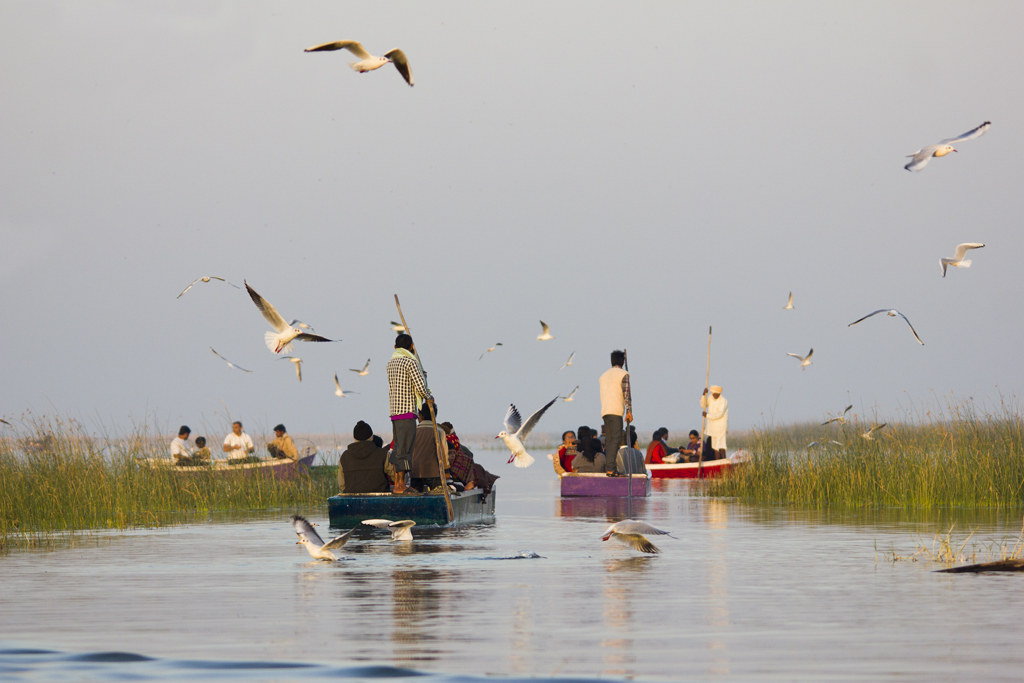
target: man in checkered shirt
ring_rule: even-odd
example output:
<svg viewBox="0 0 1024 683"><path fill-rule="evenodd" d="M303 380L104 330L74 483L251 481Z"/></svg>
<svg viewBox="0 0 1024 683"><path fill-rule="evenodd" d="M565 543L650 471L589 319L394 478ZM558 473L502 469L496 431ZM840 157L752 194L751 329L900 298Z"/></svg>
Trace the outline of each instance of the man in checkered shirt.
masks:
<svg viewBox="0 0 1024 683"><path fill-rule="evenodd" d="M414 346L411 336L403 333L398 335L395 342L395 351L386 368L389 386L389 398L394 444L390 459L396 471L394 494L404 493L406 489L406 473L411 469L411 458L416 429L416 420L418 411L417 398L433 402L431 395L418 360L414 353Z"/></svg>

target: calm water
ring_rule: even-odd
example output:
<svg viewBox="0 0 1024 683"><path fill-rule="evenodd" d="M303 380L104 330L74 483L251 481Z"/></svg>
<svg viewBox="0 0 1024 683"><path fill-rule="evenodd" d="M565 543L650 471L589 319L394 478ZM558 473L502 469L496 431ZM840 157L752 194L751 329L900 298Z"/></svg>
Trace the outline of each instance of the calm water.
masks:
<svg viewBox="0 0 1024 683"><path fill-rule="evenodd" d="M634 503L633 516L672 531L679 539L654 538L663 554L647 557L599 538L607 523L627 516L625 501L561 500L547 459L524 471L497 464L502 455L482 453L480 458L499 473L497 521L488 525L420 530L413 544L394 544L385 533L368 529L344 548L340 563L311 562L286 520L291 510L170 528L96 535L46 549L0 551L0 678L7 680L294 680L405 676L420 672L449 682L458 676L486 676L741 681L1020 680L1024 671L1024 575L953 575L933 573L931 562L885 562L886 551L911 554L917 534L930 541L938 531L976 529L978 542L1016 538L1022 521L1016 512L870 513L828 513L750 506L689 496L686 482L656 482L652 498ZM299 511L326 526L326 508Z"/></svg>

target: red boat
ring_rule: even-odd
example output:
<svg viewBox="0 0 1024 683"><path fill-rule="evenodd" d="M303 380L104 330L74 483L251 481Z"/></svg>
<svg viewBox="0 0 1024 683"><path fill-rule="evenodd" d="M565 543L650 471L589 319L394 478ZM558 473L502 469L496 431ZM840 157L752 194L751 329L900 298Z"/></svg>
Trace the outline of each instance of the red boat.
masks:
<svg viewBox="0 0 1024 683"><path fill-rule="evenodd" d="M698 478L699 474L704 478L708 478L721 476L724 472L748 460L750 455L745 451L741 450L735 452L727 458L708 461L704 461L702 469L700 463L648 464L646 466L652 478Z"/></svg>

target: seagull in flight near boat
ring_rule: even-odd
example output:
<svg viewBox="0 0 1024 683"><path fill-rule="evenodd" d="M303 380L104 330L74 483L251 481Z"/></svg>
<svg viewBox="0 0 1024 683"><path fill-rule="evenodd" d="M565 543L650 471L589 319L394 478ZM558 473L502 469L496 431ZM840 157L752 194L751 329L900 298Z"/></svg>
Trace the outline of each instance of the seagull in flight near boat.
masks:
<svg viewBox="0 0 1024 683"><path fill-rule="evenodd" d="M971 259L965 260L964 257L966 254L967 250L981 248L986 245L982 243L962 243L957 246L953 258L941 258L940 262L944 278L946 276L947 266L969 268L972 263Z"/></svg>
<svg viewBox="0 0 1024 683"><path fill-rule="evenodd" d="M910 155L912 159L904 168L909 171L919 171L923 169L932 157L941 157L958 150L953 147L952 143L961 142L979 137L985 133L992 124L988 121L973 129L957 137L943 140L939 143L925 147Z"/></svg>
<svg viewBox="0 0 1024 683"><path fill-rule="evenodd" d="M391 320L390 324L393 330L397 333L406 333L406 328L402 324Z"/></svg>
<svg viewBox="0 0 1024 683"><path fill-rule="evenodd" d="M393 521L382 519L372 519L368 520L362 520L362 524L384 529L391 530L392 540L409 541L413 540L411 528L417 524L412 520Z"/></svg>
<svg viewBox="0 0 1024 683"><path fill-rule="evenodd" d="M223 278L215 276L203 276L195 280L179 294L176 298L179 298L193 287L197 283L201 281L207 284L212 279L221 281L226 283L237 289L242 289L231 283Z"/></svg>
<svg viewBox="0 0 1024 683"><path fill-rule="evenodd" d="M867 440L873 441L873 434L878 431L886 427L887 423L873 425L869 430L860 435Z"/></svg>
<svg viewBox="0 0 1024 683"><path fill-rule="evenodd" d="M501 346L504 344L500 343L495 343L492 347L488 348L484 353L482 353L478 359L478 361L482 359L485 354L488 353L495 351L497 346Z"/></svg>
<svg viewBox="0 0 1024 683"><path fill-rule="evenodd" d="M904 319L910 328L916 340L922 345L924 345L924 343L917 334L909 320L906 316L895 309L879 309L849 324L848 326L852 326L879 313L884 313L891 317L899 316Z"/></svg>
<svg viewBox="0 0 1024 683"><path fill-rule="evenodd" d="M248 370L236 365L216 352L211 346L210 349L215 355L223 360L229 367L233 368L238 369L244 372L250 373L253 371Z"/></svg>
<svg viewBox="0 0 1024 683"><path fill-rule="evenodd" d="M834 422L838 422L843 425L847 424L846 415L852 408L852 404L846 407L839 416L834 417L821 424L824 426Z"/></svg>
<svg viewBox="0 0 1024 683"><path fill-rule="evenodd" d="M273 306L256 292L248 283L244 282L246 288L251 298L266 320L277 332L265 332L265 341L268 348L274 353L289 352L293 351L292 341L328 342L341 341L328 339L319 335L304 333L299 329L288 324Z"/></svg>
<svg viewBox="0 0 1024 683"><path fill-rule="evenodd" d="M332 51L347 49L361 61L349 63L352 69L360 73L376 70L389 63L393 63L408 85L413 86L413 78L406 55L401 49L395 48L385 53L382 57L374 56L367 52L360 42L352 40L342 40L334 42L324 43L305 49L305 52Z"/></svg>
<svg viewBox="0 0 1024 683"><path fill-rule="evenodd" d="M364 366L361 370L357 369L350 369L350 371L355 372L360 376L364 376L368 375L368 369L370 364L370 360L369 358Z"/></svg>
<svg viewBox="0 0 1024 683"><path fill-rule="evenodd" d="M355 392L347 390L343 390L340 385L336 372L334 376L334 381L336 388L335 395L341 397L346 397L350 394L354 394L359 392Z"/></svg>
<svg viewBox="0 0 1024 683"><path fill-rule="evenodd" d="M786 306L784 306L784 310L790 310L794 309L793 302L793 295L790 291L788 300Z"/></svg>
<svg viewBox="0 0 1024 683"><path fill-rule="evenodd" d="M550 333L550 329L548 325L543 321L539 321L542 326L542 333L536 339L541 341L555 339Z"/></svg>
<svg viewBox="0 0 1024 683"><path fill-rule="evenodd" d="M517 467L524 468L533 464L534 458L527 453L523 444L524 441L546 411L559 398L557 396L543 407L530 416L528 420L523 425L521 416L514 404L510 404L504 420L505 429L498 434L494 439L502 439L511 452L511 456L508 461Z"/></svg>
<svg viewBox="0 0 1024 683"><path fill-rule="evenodd" d="M606 529L601 540L606 541L612 538L638 551L651 554L655 554L661 552L642 534L659 535L665 535L674 538L669 532L659 529L641 521L627 519L613 524Z"/></svg>
<svg viewBox="0 0 1024 683"><path fill-rule="evenodd" d="M287 356L282 356L277 360L288 360L294 364L298 380L300 383L302 380L301 367L302 359L297 357Z"/></svg>
<svg viewBox="0 0 1024 683"><path fill-rule="evenodd" d="M354 528L336 537L325 543L316 532L312 524L302 516L294 515L290 519L299 538L298 544L302 544L314 559L333 561L338 559L331 551L333 549L339 549L344 546L353 532Z"/></svg>
<svg viewBox="0 0 1024 683"><path fill-rule="evenodd" d="M574 401L574 396L575 394L578 390L579 386L577 385L568 396L562 399L563 401L568 402Z"/></svg>
<svg viewBox="0 0 1024 683"><path fill-rule="evenodd" d="M813 348L811 348L809 352L806 356L801 356L797 354L791 353L787 353L786 355L799 359L801 362L800 364L802 369L804 369L808 366L812 364L810 359L813 354Z"/></svg>
<svg viewBox="0 0 1024 683"><path fill-rule="evenodd" d="M568 366L571 366L575 353L575 351L573 351L568 359L556 372L558 372L562 369Z"/></svg>

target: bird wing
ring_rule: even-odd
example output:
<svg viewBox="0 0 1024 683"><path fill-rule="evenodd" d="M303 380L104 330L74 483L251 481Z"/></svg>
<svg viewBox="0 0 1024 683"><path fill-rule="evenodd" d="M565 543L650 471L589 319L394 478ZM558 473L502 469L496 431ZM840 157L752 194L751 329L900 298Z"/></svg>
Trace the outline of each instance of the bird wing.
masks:
<svg viewBox="0 0 1024 683"><path fill-rule="evenodd" d="M300 382L302 381L301 364L301 360L297 360L299 361L294 362L298 380Z"/></svg>
<svg viewBox="0 0 1024 683"><path fill-rule="evenodd" d="M415 526L416 522L413 520L401 520L399 521L391 522L389 526L393 528L409 528Z"/></svg>
<svg viewBox="0 0 1024 683"><path fill-rule="evenodd" d="M363 47L360 42L352 40L341 40L317 45L305 49L304 52L327 51L334 51L342 49L347 49L353 54L361 59L366 59L372 57Z"/></svg>
<svg viewBox="0 0 1024 683"><path fill-rule="evenodd" d="M843 418L840 417L834 417L821 424L821 426L824 426L836 421L837 421Z"/></svg>
<svg viewBox="0 0 1024 683"><path fill-rule="evenodd" d="M542 326L542 335L546 335L549 334L550 330L548 325L541 320L542 321L539 321Z"/></svg>
<svg viewBox="0 0 1024 683"><path fill-rule="evenodd" d="M273 306L261 296L244 281L246 289L254 303L271 326L278 332L282 332L289 327L283 318Z"/></svg>
<svg viewBox="0 0 1024 683"><path fill-rule="evenodd" d="M793 302L793 295L790 291L787 303L787 307L788 307L792 306Z"/></svg>
<svg viewBox="0 0 1024 683"><path fill-rule="evenodd" d="M984 247L985 245L981 243L963 243L957 246L954 256L954 260L962 261L968 249L974 249Z"/></svg>
<svg viewBox="0 0 1024 683"><path fill-rule="evenodd" d="M309 541L318 547L323 546L324 542L319 536L310 522L301 516L293 515L291 519L293 526L297 535Z"/></svg>
<svg viewBox="0 0 1024 683"><path fill-rule="evenodd" d="M844 410L842 414L845 416L845 414L851 410L853 406L852 405L848 405Z"/></svg>
<svg viewBox="0 0 1024 683"><path fill-rule="evenodd" d="M236 365L229 361L218 353L211 347L209 348L213 353L224 361L230 367L246 372L253 372L250 370L248 370Z"/></svg>
<svg viewBox="0 0 1024 683"><path fill-rule="evenodd" d="M194 285L195 284L200 280L203 278L199 277L201 278L197 278L180 293L176 298L180 298L183 294L190 290Z"/></svg>
<svg viewBox="0 0 1024 683"><path fill-rule="evenodd" d="M887 313L889 309L879 309L849 324L848 326L852 326L862 321L879 313Z"/></svg>
<svg viewBox="0 0 1024 683"><path fill-rule="evenodd" d="M388 528L394 523L390 520L382 519L370 519L368 520L362 520L361 523L362 524L379 528Z"/></svg>
<svg viewBox="0 0 1024 683"><path fill-rule="evenodd" d="M639 534L628 534L618 533L613 537L635 550L646 553L653 554L660 553L659 549L643 536Z"/></svg>
<svg viewBox="0 0 1024 683"><path fill-rule="evenodd" d="M524 441L546 411L559 397L557 396L543 407L530 416L524 425L516 431L516 436L522 441Z"/></svg>
<svg viewBox="0 0 1024 683"><path fill-rule="evenodd" d="M344 393L341 388L338 379L336 372L334 375L334 381L337 391Z"/></svg>
<svg viewBox="0 0 1024 683"><path fill-rule="evenodd" d="M871 430L872 432L880 430L886 427L888 423L882 423L881 425L877 425L873 426Z"/></svg>
<svg viewBox="0 0 1024 683"><path fill-rule="evenodd" d="M916 340L922 345L924 345L924 343L920 338L914 329L908 318L903 314L898 311L897 310L897 314L906 321L912 332Z"/></svg>
<svg viewBox="0 0 1024 683"><path fill-rule="evenodd" d="M323 548L327 550L340 548L344 546L355 529L354 528L332 539L323 545Z"/></svg>
<svg viewBox="0 0 1024 683"><path fill-rule="evenodd" d="M670 533L652 526L642 521L630 520L624 520L613 525L613 529L616 533L623 534L640 534L663 535L670 535Z"/></svg>
<svg viewBox="0 0 1024 683"><path fill-rule="evenodd" d="M521 416L514 404L510 404L509 408L503 421L506 430L509 434L513 434L517 433L521 426L522 422Z"/></svg>
<svg viewBox="0 0 1024 683"><path fill-rule="evenodd" d="M574 396L578 389L579 388L578 385L577 385L567 398L571 398Z"/></svg>
<svg viewBox="0 0 1024 683"><path fill-rule="evenodd" d="M566 365L570 365L574 357L575 353L575 351L573 351L570 356L566 363Z"/></svg>
<svg viewBox="0 0 1024 683"><path fill-rule="evenodd" d="M957 137L943 140L938 144L946 144L973 139L979 137L985 133L991 125L991 122L987 121L975 128Z"/></svg>
<svg viewBox="0 0 1024 683"><path fill-rule="evenodd" d="M922 149L911 155L912 159L904 168L909 171L917 172L925 167L928 163L933 154L940 145L932 145Z"/></svg>
<svg viewBox="0 0 1024 683"><path fill-rule="evenodd" d="M806 360L812 358L814 351L812 347L806 357L801 360Z"/></svg>
<svg viewBox="0 0 1024 683"><path fill-rule="evenodd" d="M788 353L785 355L790 356L796 358L802 361L804 360L804 357L799 356L798 354L792 353Z"/></svg>
<svg viewBox="0 0 1024 683"><path fill-rule="evenodd" d="M322 342L337 342L342 340L332 340L319 335L306 333L301 333L294 338L299 341Z"/></svg>
<svg viewBox="0 0 1024 683"><path fill-rule="evenodd" d="M413 78L407 57L401 49L395 48L385 53L384 57L390 60L395 66L405 80L410 86L414 86Z"/></svg>

